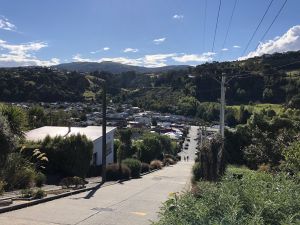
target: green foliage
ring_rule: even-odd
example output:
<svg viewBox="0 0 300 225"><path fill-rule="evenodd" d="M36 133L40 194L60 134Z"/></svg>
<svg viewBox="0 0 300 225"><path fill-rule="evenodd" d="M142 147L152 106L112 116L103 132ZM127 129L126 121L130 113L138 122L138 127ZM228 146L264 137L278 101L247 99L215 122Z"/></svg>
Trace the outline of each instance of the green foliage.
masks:
<svg viewBox="0 0 300 225"><path fill-rule="evenodd" d="M150 165L147 163L141 163L141 173L146 173L150 171Z"/></svg>
<svg viewBox="0 0 300 225"><path fill-rule="evenodd" d="M158 159L163 159L163 154L176 155L178 150L178 148L177 144L172 142L170 138L164 135L160 135L155 133L145 133L142 138L140 142L135 142L135 146L137 150L138 158L143 162L147 162L148 164L151 160Z"/></svg>
<svg viewBox="0 0 300 225"><path fill-rule="evenodd" d="M80 188L84 187L84 186L86 183L84 179L76 176L72 177L67 177L62 179L60 183L60 185L64 188L74 187L75 188Z"/></svg>
<svg viewBox="0 0 300 225"><path fill-rule="evenodd" d="M24 134L23 133L24 128L27 126L27 120L26 113L19 107L14 106L10 105L3 105L0 107L0 111L6 118L10 127L11 132L15 135L19 137L23 137Z"/></svg>
<svg viewBox="0 0 300 225"><path fill-rule="evenodd" d="M251 171L247 169L229 168L224 178L219 183L201 182L198 183L197 190L193 193L187 193L180 196L176 195L167 201L164 205L159 222L154 223L158 225L166 225L201 224L205 225L216 224L243 224L247 225L254 224L260 225L269 224L275 225L288 224L299 224L300 220L300 202L296 200L299 199L300 184L286 176L282 174L274 175L258 172Z"/></svg>
<svg viewBox="0 0 300 225"><path fill-rule="evenodd" d="M153 170L158 169L162 169L163 165L163 163L159 160L154 160L150 162L150 169Z"/></svg>
<svg viewBox="0 0 300 225"><path fill-rule="evenodd" d="M201 173L201 166L199 162L196 162L193 166L192 171L193 175L192 180L193 182L198 181L200 180L202 176Z"/></svg>
<svg viewBox="0 0 300 225"><path fill-rule="evenodd" d="M5 183L4 181L0 180L0 197L2 195L4 191Z"/></svg>
<svg viewBox="0 0 300 225"><path fill-rule="evenodd" d="M300 94L297 95L292 97L290 101L288 103L289 107L293 108L300 109Z"/></svg>
<svg viewBox="0 0 300 225"><path fill-rule="evenodd" d="M156 134L148 133L149 134L145 134L142 139L142 143L139 149L138 150L139 152L139 156L141 161L149 163L150 161L154 159L161 158L162 156L162 152L163 152L161 144L158 137L160 135Z"/></svg>
<svg viewBox="0 0 300 225"><path fill-rule="evenodd" d="M38 172L35 177L35 183L37 187L41 187L45 184L47 179L45 175L41 172Z"/></svg>
<svg viewBox="0 0 300 225"><path fill-rule="evenodd" d="M48 156L47 158L46 153L41 152L39 149L33 147L35 147L37 146L35 145L30 147L22 146L20 152L24 158L31 162L35 167L37 171L42 170L44 170L48 163Z"/></svg>
<svg viewBox="0 0 300 225"><path fill-rule="evenodd" d="M41 127L46 125L47 120L45 112L43 108L39 106L32 106L28 111L28 120L29 126L30 128L34 128Z"/></svg>
<svg viewBox="0 0 300 225"><path fill-rule="evenodd" d="M179 109L178 114L189 116L195 116L197 112L198 107L200 103L199 102L195 97L183 97L179 99L178 106Z"/></svg>
<svg viewBox="0 0 300 225"><path fill-rule="evenodd" d="M34 194L33 190L31 189L23 189L22 191L21 189L21 194L22 198L31 198Z"/></svg>
<svg viewBox="0 0 300 225"><path fill-rule="evenodd" d="M35 182L36 172L34 166L19 153L12 153L10 154L9 154L6 162L4 167L2 171L2 177L6 183L5 189L9 190L26 188L34 186Z"/></svg>
<svg viewBox="0 0 300 225"><path fill-rule="evenodd" d="M132 157L135 152L134 153L134 148L132 148L132 143L131 139L132 133L131 129L121 129L123 130L119 130L118 135L119 133L120 141L120 145L119 145L117 154L118 158L118 163L119 163L124 159L130 157Z"/></svg>
<svg viewBox="0 0 300 225"><path fill-rule="evenodd" d="M23 189L21 192L21 194L22 198L26 198L41 199L45 197L47 195L44 190L40 189L39 189L35 191L32 189Z"/></svg>
<svg viewBox="0 0 300 225"><path fill-rule="evenodd" d="M163 164L167 166L171 165L175 165L176 163L176 161L171 158L167 157L168 158L164 158L163 163Z"/></svg>
<svg viewBox="0 0 300 225"><path fill-rule="evenodd" d="M2 169L5 162L8 154L17 147L17 140L11 130L6 118L0 113L0 170Z"/></svg>
<svg viewBox="0 0 300 225"><path fill-rule="evenodd" d="M64 138L60 136L54 138L46 137L44 141L42 142L41 151L45 152L49 160L47 167L47 171L50 173L58 173L65 176L74 176L85 177L89 169L90 163L92 158L93 148L93 143L87 139L85 135L76 134L78 135L73 135Z"/></svg>
<svg viewBox="0 0 300 225"><path fill-rule="evenodd" d="M38 189L34 194L34 196L33 194L34 199L41 199L47 196L47 195L44 190L40 189Z"/></svg>
<svg viewBox="0 0 300 225"><path fill-rule="evenodd" d="M87 79L79 73L73 72L72 73L60 72L44 67L34 67L30 68L27 67L23 68L6 68L0 70L0 91L0 100L10 102L19 102L23 101L44 102L69 101L80 101L84 100L83 94L86 90L90 90L91 86Z"/></svg>
<svg viewBox="0 0 300 225"><path fill-rule="evenodd" d="M299 173L300 171L300 141L297 141L292 144L292 145L288 147L283 150L284 161L281 166L282 166L284 170L291 172L295 174Z"/></svg>
<svg viewBox="0 0 300 225"><path fill-rule="evenodd" d="M277 110L274 112L270 110L262 110L259 112L253 114L246 125L242 125L237 126L237 130L234 132L226 132L225 148L227 152L227 159L230 163L239 164L246 163L250 168L257 169L260 164L269 164L272 169L276 169L284 158L282 151L294 141L298 136L300 132L300 119L297 110L286 109L281 112Z"/></svg>
<svg viewBox="0 0 300 225"><path fill-rule="evenodd" d="M131 175L131 171L130 170L126 165L120 164L111 164L106 167L106 177L108 181L113 181L125 179L129 179Z"/></svg>
<svg viewBox="0 0 300 225"><path fill-rule="evenodd" d="M126 158L128 159L122 160L122 164L126 165L129 168L131 172L131 177L135 178L140 177L141 169L141 161L140 161L136 159L130 158Z"/></svg>
<svg viewBox="0 0 300 225"><path fill-rule="evenodd" d="M118 153L119 155L118 150L120 147L121 143L119 139L114 139L114 162L119 162L117 161L121 160L121 155L118 159Z"/></svg>

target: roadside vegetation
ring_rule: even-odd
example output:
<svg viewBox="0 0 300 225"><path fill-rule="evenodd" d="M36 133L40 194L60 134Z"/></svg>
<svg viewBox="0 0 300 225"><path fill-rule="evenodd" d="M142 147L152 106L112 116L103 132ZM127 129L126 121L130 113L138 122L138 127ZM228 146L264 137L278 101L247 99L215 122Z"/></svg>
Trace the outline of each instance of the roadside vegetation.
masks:
<svg viewBox="0 0 300 225"><path fill-rule="evenodd" d="M269 173L250 170L246 168L228 167L224 176L217 182L211 182L203 181L196 183L191 192L181 195L175 194L164 204L160 220L156 225L167 225L200 224L206 225L227 224L243 224L247 225L254 224L258 225L269 224L275 225L286 224L299 224L300 220L300 203L299 199L300 195L299 191L300 189L299 177L291 177L282 173L275 175Z"/></svg>
<svg viewBox="0 0 300 225"><path fill-rule="evenodd" d="M208 224L243 224L247 225L254 224L300 224L300 111L295 109L286 109L274 110L269 106L264 109L260 106L260 110L254 110L245 124L240 124L233 130L226 130L224 149L220 139L216 137L209 141L205 141L203 145L199 147L199 153L193 168L192 188L190 192L181 195L177 194L172 195L162 208L160 219L157 225Z"/></svg>

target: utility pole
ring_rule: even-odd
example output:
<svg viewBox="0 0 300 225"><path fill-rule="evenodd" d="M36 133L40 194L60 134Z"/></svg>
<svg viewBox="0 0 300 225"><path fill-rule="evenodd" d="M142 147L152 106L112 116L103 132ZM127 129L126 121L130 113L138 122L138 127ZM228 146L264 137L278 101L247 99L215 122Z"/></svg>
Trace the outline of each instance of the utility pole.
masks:
<svg viewBox="0 0 300 225"><path fill-rule="evenodd" d="M102 105L102 183L106 182L106 81L103 81L103 85L102 98L103 98Z"/></svg>
<svg viewBox="0 0 300 225"><path fill-rule="evenodd" d="M224 139L224 135L225 121L225 90L226 92L225 83L226 79L225 74L222 74L221 83L221 91L220 108L220 133L222 137L222 139Z"/></svg>

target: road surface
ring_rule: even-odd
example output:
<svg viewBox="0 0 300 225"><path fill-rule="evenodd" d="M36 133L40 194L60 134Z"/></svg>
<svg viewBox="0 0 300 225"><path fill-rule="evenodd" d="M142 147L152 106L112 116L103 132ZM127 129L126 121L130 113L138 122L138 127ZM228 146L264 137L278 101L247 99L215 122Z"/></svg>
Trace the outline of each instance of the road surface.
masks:
<svg viewBox="0 0 300 225"><path fill-rule="evenodd" d="M196 126L191 126L189 133L183 144L183 147L185 147L187 143L188 145L188 149L183 149L183 151L178 155L181 155L181 161L184 161L184 157L188 158L186 157L188 156L189 161L194 161L194 160L196 156L195 154L197 145L197 141L194 139L198 138L198 134L197 136L198 131L198 127ZM187 141L187 139L190 139L190 141Z"/></svg>
<svg viewBox="0 0 300 225"><path fill-rule="evenodd" d="M94 192L87 192L26 208L2 214L0 214L0 225L52 225L56 224L63 225L119 225L147 225L158 219L158 211L164 201L166 201L170 193L184 191L188 189L191 174L192 160L195 149L193 149L196 144L194 140L198 131L196 127L192 127L189 135L191 139L187 153L191 157L189 162L180 162L176 165L171 167L167 167L162 170L146 175L140 179L135 179L118 184L101 188Z"/></svg>

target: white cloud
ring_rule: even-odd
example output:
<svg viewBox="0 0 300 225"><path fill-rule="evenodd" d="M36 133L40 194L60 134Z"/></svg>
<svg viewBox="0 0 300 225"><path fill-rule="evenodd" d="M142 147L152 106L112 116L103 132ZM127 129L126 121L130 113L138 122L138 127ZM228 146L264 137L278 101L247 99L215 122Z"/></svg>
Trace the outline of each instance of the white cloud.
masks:
<svg viewBox="0 0 300 225"><path fill-rule="evenodd" d="M152 41L156 44L160 44L162 43L167 39L165 37L161 38L155 39Z"/></svg>
<svg viewBox="0 0 300 225"><path fill-rule="evenodd" d="M77 62L96 62L101 63L99 62L110 61L125 64L129 65L133 65L138 66L136 65L141 65L140 59L132 59L124 57L108 57L97 59L85 58L80 55L82 54L75 54L72 59L76 61Z"/></svg>
<svg viewBox="0 0 300 225"><path fill-rule="evenodd" d="M171 54L160 54L146 55L143 57L137 58L117 57L108 57L97 59L84 58L80 54L76 54L72 59L78 62L97 62L99 63L105 61L110 61L124 64L138 66L153 67L157 67L166 66L167 59L172 59L170 58L177 55L173 53Z"/></svg>
<svg viewBox="0 0 300 225"><path fill-rule="evenodd" d="M5 41L0 39L0 46L1 50L0 59L0 67L26 66L49 66L54 65L59 63L59 59L55 58L53 58L49 60L41 60L37 58L34 54L36 52L42 49L43 48L48 47L48 44L44 42L31 42L23 44L15 45L17 44L10 44Z"/></svg>
<svg viewBox="0 0 300 225"><path fill-rule="evenodd" d="M184 18L184 15L175 14L173 17L173 19L175 19L180 20Z"/></svg>
<svg viewBox="0 0 300 225"><path fill-rule="evenodd" d="M136 66L155 67L160 67L168 65L171 61L176 62L187 63L192 64L189 62L200 63L214 60L213 59L213 55L217 54L212 52L209 52L198 55L196 54L190 54L190 55L182 53L178 53L158 54L150 54L139 58L117 57L108 57L97 59L85 58L78 54L74 55L72 59L78 62L98 62L98 63L106 61L110 61L124 64Z"/></svg>
<svg viewBox="0 0 300 225"><path fill-rule="evenodd" d="M251 52L247 55L243 57L239 58L241 59L252 58L250 57L260 56L264 54L271 54L276 52L281 53L289 51L296 51L300 50L300 25L296 25L291 28L284 34L282 36L276 37L274 39L264 42L260 43L256 50Z"/></svg>
<svg viewBox="0 0 300 225"><path fill-rule="evenodd" d="M9 21L8 19L3 16L0 16L0 29L6 30L9 31L14 31L16 30L16 26L10 22Z"/></svg>
<svg viewBox="0 0 300 225"><path fill-rule="evenodd" d="M238 45L234 45L233 48L240 48L242 47Z"/></svg>
<svg viewBox="0 0 300 225"><path fill-rule="evenodd" d="M224 51L228 51L230 49L226 48L224 48L220 50Z"/></svg>
<svg viewBox="0 0 300 225"><path fill-rule="evenodd" d="M148 67L159 67L168 65L166 63L167 59L172 57L176 56L176 53L173 53L169 54L161 54L145 55L143 59L144 65Z"/></svg>
<svg viewBox="0 0 300 225"><path fill-rule="evenodd" d="M173 60L177 62L185 63L192 62L203 62L212 61L213 59L213 55L215 55L215 53L211 52L206 52L208 53L198 54L185 54L178 56L172 57Z"/></svg>
<svg viewBox="0 0 300 225"><path fill-rule="evenodd" d="M99 50L89 52L92 54L96 54L103 51L107 51L110 50L110 47L105 47Z"/></svg>
<svg viewBox="0 0 300 225"><path fill-rule="evenodd" d="M123 50L124 53L131 52L135 53L139 51L138 49L134 48L127 48Z"/></svg>

